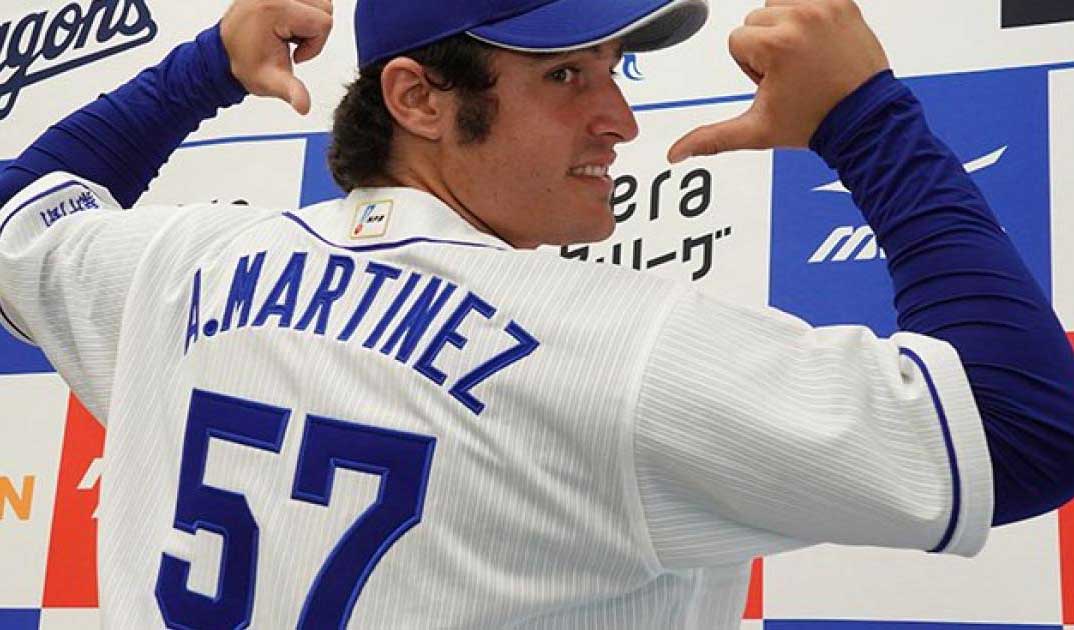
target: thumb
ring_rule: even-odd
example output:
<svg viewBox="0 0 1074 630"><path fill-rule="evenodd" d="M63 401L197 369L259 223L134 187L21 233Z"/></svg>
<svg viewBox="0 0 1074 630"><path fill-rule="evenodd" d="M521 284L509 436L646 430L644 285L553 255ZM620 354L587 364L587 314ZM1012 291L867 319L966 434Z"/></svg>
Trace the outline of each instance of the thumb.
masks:
<svg viewBox="0 0 1074 630"><path fill-rule="evenodd" d="M307 88L302 81L293 76L290 77L288 98L286 99L299 115L307 115L311 109L311 96Z"/></svg>
<svg viewBox="0 0 1074 630"><path fill-rule="evenodd" d="M311 96L306 86L295 76L290 68L273 68L265 77L265 84L264 95L278 98L287 102L301 115L307 115L311 108Z"/></svg>
<svg viewBox="0 0 1074 630"><path fill-rule="evenodd" d="M693 156L710 155L736 150L767 148L764 135L764 128L755 110L751 109L738 117L717 123L699 127L686 134L674 143L668 152L667 158L672 165Z"/></svg>

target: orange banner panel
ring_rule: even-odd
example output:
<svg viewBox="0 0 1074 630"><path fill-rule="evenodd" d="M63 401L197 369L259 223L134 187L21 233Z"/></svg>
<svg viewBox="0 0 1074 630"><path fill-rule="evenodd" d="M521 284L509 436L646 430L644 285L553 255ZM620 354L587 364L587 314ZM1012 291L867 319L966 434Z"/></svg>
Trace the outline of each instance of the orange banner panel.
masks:
<svg viewBox="0 0 1074 630"><path fill-rule="evenodd" d="M753 561L752 572L749 587L748 596L743 618L749 620L759 620L763 618L764 607L763 606L763 578L764 566L762 558L757 558Z"/></svg>
<svg viewBox="0 0 1074 630"><path fill-rule="evenodd" d="M70 399L58 479L43 599L43 606L47 608L92 608L98 606L97 553L97 522L95 514L99 498L99 469L104 440L104 429L72 394Z"/></svg>

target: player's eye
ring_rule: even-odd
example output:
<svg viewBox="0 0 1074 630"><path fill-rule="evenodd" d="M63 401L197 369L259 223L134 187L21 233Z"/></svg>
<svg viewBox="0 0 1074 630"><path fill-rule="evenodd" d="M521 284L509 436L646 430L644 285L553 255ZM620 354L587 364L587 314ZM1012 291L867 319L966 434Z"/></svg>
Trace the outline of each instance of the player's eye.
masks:
<svg viewBox="0 0 1074 630"><path fill-rule="evenodd" d="M580 70L578 68L571 66L557 68L548 74L548 78L557 83L569 83L577 80L580 74Z"/></svg>

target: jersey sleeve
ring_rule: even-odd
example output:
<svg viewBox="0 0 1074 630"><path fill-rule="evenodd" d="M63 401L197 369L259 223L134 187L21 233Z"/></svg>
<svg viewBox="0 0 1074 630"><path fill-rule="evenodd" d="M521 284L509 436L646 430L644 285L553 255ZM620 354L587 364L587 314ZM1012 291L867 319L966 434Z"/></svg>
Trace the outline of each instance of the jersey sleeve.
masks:
<svg viewBox="0 0 1074 630"><path fill-rule="evenodd" d="M175 212L174 208L142 208L125 212L104 188L69 174L59 172L46 175L19 193L0 210L0 322L15 337L38 346L88 409L104 423L106 418L122 316L131 279L147 244Z"/></svg>
<svg viewBox="0 0 1074 630"><path fill-rule="evenodd" d="M973 556L984 545L993 509L991 468L986 440L966 376L954 348L942 341L906 332L882 340L862 326L816 328L780 311L737 307L688 291L672 309L654 345L643 375L635 416L635 465L646 521L659 560L666 569L677 569L744 561L752 557L823 542L905 548Z"/></svg>

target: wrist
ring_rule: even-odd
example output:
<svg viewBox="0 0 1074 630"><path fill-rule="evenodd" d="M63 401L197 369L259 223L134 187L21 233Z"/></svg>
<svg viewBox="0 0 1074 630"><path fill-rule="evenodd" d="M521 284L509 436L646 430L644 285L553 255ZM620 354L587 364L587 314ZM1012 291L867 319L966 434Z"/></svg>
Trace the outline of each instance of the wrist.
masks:
<svg viewBox="0 0 1074 630"><path fill-rule="evenodd" d="M199 34L195 40L203 63L206 75L215 94L218 98L218 107L227 107L241 102L248 92L235 76L231 67L230 57L226 48L222 34L221 25L217 24Z"/></svg>
<svg viewBox="0 0 1074 630"><path fill-rule="evenodd" d="M832 168L838 170L842 165L842 156L850 153L859 133L869 120L879 115L892 103L907 96L913 98L911 92L902 82L895 78L891 70L885 70L876 74L837 104L827 115L815 131L809 142L809 148L819 155Z"/></svg>

